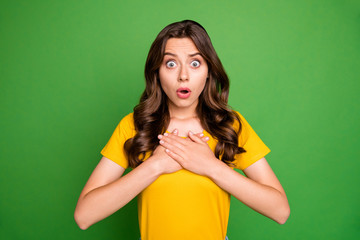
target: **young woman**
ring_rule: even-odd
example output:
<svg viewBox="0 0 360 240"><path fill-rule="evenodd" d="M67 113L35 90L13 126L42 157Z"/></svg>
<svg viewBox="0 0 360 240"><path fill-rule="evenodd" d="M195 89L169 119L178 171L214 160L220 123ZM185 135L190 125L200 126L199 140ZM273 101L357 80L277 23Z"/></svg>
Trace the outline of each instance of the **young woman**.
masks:
<svg viewBox="0 0 360 240"><path fill-rule="evenodd" d="M74 217L80 228L84 229L114 213L138 195L138 216L142 240L180 240L189 239L220 240L227 239L226 235L230 205L230 194L249 207L283 225L290 214L290 210L286 195L280 183L264 157L270 150L261 140L241 114L230 109L228 105L229 81L207 33L201 25L193 21L186 20L168 25L157 36L150 49L145 68L146 88L133 112L124 117L119 123L109 141L101 152L103 157L93 172L80 195ZM134 169L123 177L122 175L127 167ZM242 169L246 177L236 172L234 168Z"/></svg>

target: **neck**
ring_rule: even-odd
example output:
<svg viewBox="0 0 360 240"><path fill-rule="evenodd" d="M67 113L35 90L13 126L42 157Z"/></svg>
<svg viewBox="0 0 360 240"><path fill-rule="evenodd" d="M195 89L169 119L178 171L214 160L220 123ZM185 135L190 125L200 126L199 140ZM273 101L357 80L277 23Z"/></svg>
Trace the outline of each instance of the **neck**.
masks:
<svg viewBox="0 0 360 240"><path fill-rule="evenodd" d="M196 105L193 108L193 106L185 108L178 108L174 106L169 105L169 108L170 118L183 119L197 118Z"/></svg>

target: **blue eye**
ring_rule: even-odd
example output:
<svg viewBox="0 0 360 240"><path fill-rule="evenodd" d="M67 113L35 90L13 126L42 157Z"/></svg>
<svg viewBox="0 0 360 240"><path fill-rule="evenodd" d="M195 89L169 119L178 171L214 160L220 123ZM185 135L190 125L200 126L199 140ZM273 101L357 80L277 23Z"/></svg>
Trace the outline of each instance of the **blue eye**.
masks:
<svg viewBox="0 0 360 240"><path fill-rule="evenodd" d="M195 60L191 62L191 66L196 68L200 66L200 62L197 60Z"/></svg>
<svg viewBox="0 0 360 240"><path fill-rule="evenodd" d="M166 61L166 65L168 68L172 68L176 66L176 63L173 61L168 61L167 63Z"/></svg>

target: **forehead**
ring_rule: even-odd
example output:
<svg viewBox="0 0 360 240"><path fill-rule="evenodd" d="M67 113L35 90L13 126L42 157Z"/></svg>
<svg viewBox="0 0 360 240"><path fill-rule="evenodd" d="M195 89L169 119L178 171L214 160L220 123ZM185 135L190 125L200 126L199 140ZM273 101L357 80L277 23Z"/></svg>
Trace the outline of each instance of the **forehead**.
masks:
<svg viewBox="0 0 360 240"><path fill-rule="evenodd" d="M199 51L193 41L189 38L170 38L169 40L168 38L165 48L165 52L181 52L190 53L199 52Z"/></svg>

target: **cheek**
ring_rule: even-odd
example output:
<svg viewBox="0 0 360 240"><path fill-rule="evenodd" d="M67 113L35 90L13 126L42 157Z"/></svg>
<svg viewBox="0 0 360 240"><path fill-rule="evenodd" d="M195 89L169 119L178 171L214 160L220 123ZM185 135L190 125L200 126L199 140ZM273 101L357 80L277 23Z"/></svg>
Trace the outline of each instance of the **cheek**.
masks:
<svg viewBox="0 0 360 240"><path fill-rule="evenodd" d="M206 78L205 81L202 82L200 88L200 93L203 92L204 89L206 84Z"/></svg>
<svg viewBox="0 0 360 240"><path fill-rule="evenodd" d="M171 87L171 83L173 82L172 79L171 74L167 73L169 72L163 71L160 69L159 72L160 83L162 88L167 95L168 93L168 92Z"/></svg>
<svg viewBox="0 0 360 240"><path fill-rule="evenodd" d="M161 86L164 87L164 84L165 86L167 81L166 80L166 74L163 72L165 71L160 68L159 71L159 77Z"/></svg>
<svg viewBox="0 0 360 240"><path fill-rule="evenodd" d="M198 82L197 84L200 91L202 91L204 89L207 79L207 74L208 76L207 72L204 72L198 75Z"/></svg>

